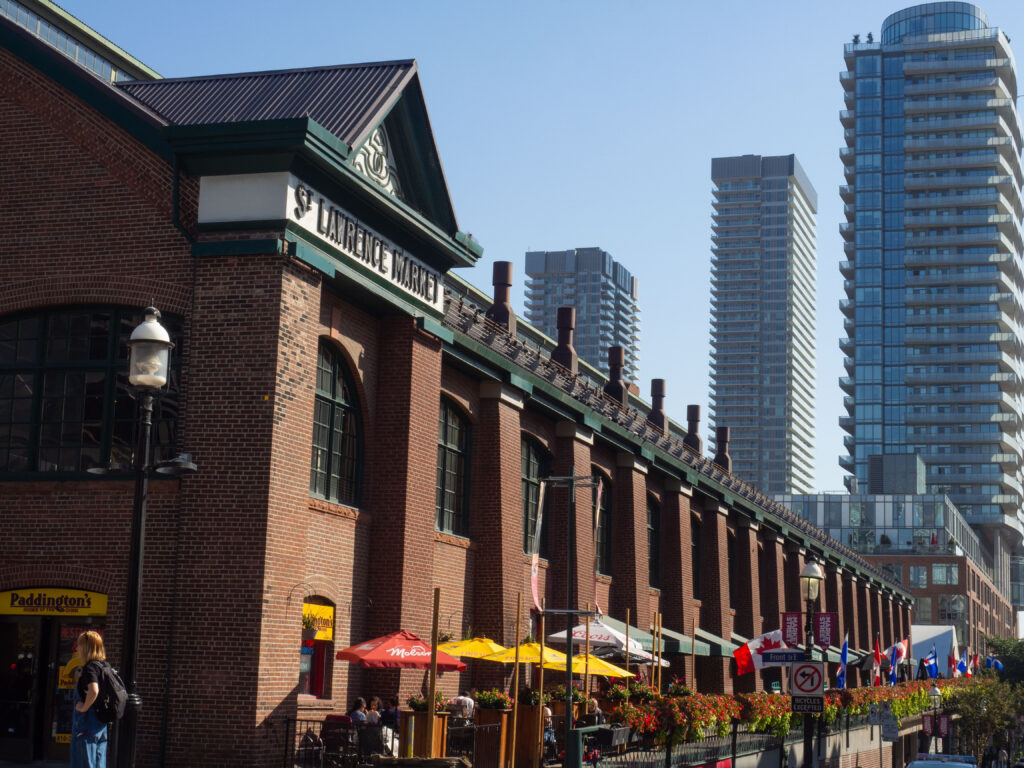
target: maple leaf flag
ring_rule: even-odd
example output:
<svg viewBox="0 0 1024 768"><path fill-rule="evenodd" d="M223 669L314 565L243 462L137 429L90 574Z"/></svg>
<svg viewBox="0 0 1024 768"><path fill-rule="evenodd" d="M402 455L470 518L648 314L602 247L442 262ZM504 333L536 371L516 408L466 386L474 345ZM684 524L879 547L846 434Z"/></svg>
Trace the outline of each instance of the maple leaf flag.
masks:
<svg viewBox="0 0 1024 768"><path fill-rule="evenodd" d="M878 636L876 634L872 669L873 671L873 686L881 686L881 650Z"/></svg>
<svg viewBox="0 0 1024 768"><path fill-rule="evenodd" d="M733 655L737 663L737 676L762 669L766 665L762 655L765 651L785 649L787 645L783 642L781 628L752 639L734 651Z"/></svg>

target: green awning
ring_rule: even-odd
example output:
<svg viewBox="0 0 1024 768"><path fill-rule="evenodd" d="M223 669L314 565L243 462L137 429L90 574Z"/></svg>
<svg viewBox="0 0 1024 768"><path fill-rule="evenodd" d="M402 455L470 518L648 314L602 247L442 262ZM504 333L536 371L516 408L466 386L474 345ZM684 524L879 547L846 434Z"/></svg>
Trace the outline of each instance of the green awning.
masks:
<svg viewBox="0 0 1024 768"><path fill-rule="evenodd" d="M663 627L662 632L662 652L690 654L692 642L690 637ZM629 625L629 639L638 642L645 651L654 653L654 635ZM601 617L601 621L610 627L625 634L627 627L625 623L605 615ZM711 655L709 646L698 639L695 652L698 655Z"/></svg>
<svg viewBox="0 0 1024 768"><path fill-rule="evenodd" d="M747 641L745 639L739 644L728 641L712 633L698 627L695 631L698 641L705 641L709 646L709 656L714 656L731 657L734 650Z"/></svg>

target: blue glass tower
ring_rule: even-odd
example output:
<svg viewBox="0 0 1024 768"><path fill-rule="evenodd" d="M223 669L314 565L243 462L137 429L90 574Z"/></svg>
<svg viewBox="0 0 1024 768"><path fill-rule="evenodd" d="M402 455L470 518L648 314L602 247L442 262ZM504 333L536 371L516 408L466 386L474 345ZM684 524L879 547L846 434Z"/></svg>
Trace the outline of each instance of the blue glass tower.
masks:
<svg viewBox="0 0 1024 768"><path fill-rule="evenodd" d="M847 299L841 302L847 336L841 342L847 376L840 379L848 415L840 420L848 453L839 462L866 488L870 455L917 453L927 463L927 492L947 494L995 553L997 585L1009 595L1009 551L1020 546L1022 527L1021 503L1022 355L1024 308L1021 260L1021 133L1015 101L1017 90L1014 60L1005 34L989 25L983 10L963 2L936 2L904 9L884 20L880 40L845 45L846 70L840 76L847 108L840 114L847 145L840 150L847 184L841 187L847 222L841 225L846 259L841 265Z"/></svg>

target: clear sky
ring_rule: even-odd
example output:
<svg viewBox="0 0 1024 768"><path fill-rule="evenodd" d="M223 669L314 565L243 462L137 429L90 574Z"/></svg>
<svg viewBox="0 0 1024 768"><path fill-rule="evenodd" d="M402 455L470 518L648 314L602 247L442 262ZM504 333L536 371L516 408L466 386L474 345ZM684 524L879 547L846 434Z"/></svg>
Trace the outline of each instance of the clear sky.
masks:
<svg viewBox="0 0 1024 768"><path fill-rule="evenodd" d="M910 5L870 0L720 0L711 3L688 0L552 0L521 2L477 0L327 1L286 2L206 0L62 0L62 7L165 77L174 77L415 58L459 224L485 247L484 258L464 278L489 291L493 260L515 262L514 307L522 315L524 251L599 246L638 276L642 319L639 388L648 401L651 378L666 378L668 416L684 424L687 403L702 404L707 429L711 157L741 154L796 154L818 192L817 489L841 489L842 397L837 381L843 374L838 338L844 334L837 301L842 297L839 184L844 183L838 152L844 141L837 112L844 108L839 72L845 69L842 47L856 33L878 35L885 16ZM1024 44L1024 1L991 0L980 4L994 25Z"/></svg>

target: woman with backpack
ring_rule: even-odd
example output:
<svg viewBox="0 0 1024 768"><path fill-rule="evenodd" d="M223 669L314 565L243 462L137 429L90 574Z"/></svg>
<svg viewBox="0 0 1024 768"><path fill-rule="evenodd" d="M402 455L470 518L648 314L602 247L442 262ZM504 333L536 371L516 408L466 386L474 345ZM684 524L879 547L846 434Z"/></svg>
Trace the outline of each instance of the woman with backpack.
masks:
<svg viewBox="0 0 1024 768"><path fill-rule="evenodd" d="M102 638L96 631L87 631L80 634L77 640L77 653L82 664L82 672L76 687L76 701L73 714L70 756L71 768L106 768L106 759L108 732L106 724L98 719L94 707L99 695L99 686L102 670L100 663L105 661L106 657Z"/></svg>

